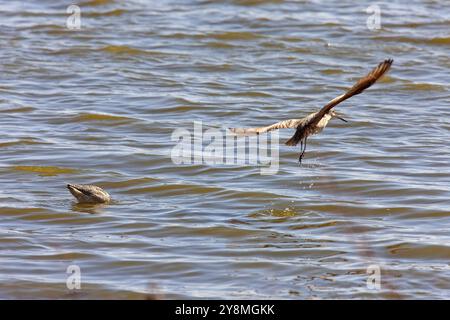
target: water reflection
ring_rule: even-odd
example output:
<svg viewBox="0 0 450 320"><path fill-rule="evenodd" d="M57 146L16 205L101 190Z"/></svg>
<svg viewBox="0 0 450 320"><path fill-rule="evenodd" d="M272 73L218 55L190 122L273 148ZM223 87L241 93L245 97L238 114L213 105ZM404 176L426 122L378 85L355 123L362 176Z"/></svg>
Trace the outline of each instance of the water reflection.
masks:
<svg viewBox="0 0 450 320"><path fill-rule="evenodd" d="M95 204L81 203L73 202L71 205L71 210L76 213L77 213L100 214L105 212L106 207L107 207L111 204L102 204L104 203L99 204Z"/></svg>

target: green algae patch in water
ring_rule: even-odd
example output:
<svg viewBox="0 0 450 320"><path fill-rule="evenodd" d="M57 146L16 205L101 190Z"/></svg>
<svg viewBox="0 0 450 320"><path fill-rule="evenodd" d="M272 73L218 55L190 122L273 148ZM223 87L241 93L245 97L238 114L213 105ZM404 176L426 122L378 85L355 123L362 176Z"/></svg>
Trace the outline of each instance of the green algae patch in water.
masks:
<svg viewBox="0 0 450 320"><path fill-rule="evenodd" d="M146 54L146 51L144 50L139 49L131 47L124 45L109 45L102 48L101 47L101 51L102 51L112 54L135 55L141 55Z"/></svg>
<svg viewBox="0 0 450 320"><path fill-rule="evenodd" d="M26 106L22 106L24 107L15 107L7 109L2 109L1 108L0 113L9 113L7 114L14 113L24 113L31 112L35 110L35 108Z"/></svg>
<svg viewBox="0 0 450 320"><path fill-rule="evenodd" d="M75 169L70 168L66 168L51 166L13 166L12 169L14 170L28 172L32 173L36 173L42 176L54 176L62 174L72 174L77 173L80 171Z"/></svg>
<svg viewBox="0 0 450 320"><path fill-rule="evenodd" d="M216 33L208 34L203 37L226 41L252 40L261 38L263 36L256 33L250 32L242 32L228 31L230 32Z"/></svg>
<svg viewBox="0 0 450 320"><path fill-rule="evenodd" d="M0 142L0 148L4 148L17 146L22 145L29 145L46 144L46 143L34 140L35 139L21 139L17 140L4 142Z"/></svg>
<svg viewBox="0 0 450 320"><path fill-rule="evenodd" d="M108 114L85 113L84 113L83 113L74 118L74 122L89 122L110 123L121 123L121 124L125 123L129 123L135 121L135 119L123 116L119 116Z"/></svg>

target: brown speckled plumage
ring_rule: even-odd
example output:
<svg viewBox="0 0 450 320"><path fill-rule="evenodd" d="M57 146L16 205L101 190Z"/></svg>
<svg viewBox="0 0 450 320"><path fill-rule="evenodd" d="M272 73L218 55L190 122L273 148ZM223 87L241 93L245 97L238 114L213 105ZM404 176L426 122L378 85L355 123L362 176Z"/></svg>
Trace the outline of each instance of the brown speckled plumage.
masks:
<svg viewBox="0 0 450 320"><path fill-rule="evenodd" d="M67 184L67 187L73 196L81 203L108 203L111 199L109 194L105 191L99 187L92 185Z"/></svg>

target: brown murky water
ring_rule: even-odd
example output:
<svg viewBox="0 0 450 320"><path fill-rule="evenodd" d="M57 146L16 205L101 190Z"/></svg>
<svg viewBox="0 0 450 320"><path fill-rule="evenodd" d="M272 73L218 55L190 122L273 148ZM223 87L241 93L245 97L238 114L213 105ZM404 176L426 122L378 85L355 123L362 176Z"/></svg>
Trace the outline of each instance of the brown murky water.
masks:
<svg viewBox="0 0 450 320"><path fill-rule="evenodd" d="M369 30L367 4L338 1L87 1L81 2L81 30L67 30L67 4L62 1L0 2L0 129L0 298L143 298L154 291L167 298L277 298L298 299L321 298L450 298L450 147L450 75L450 9L446 1L394 1L381 3L381 30ZM395 58L393 69L379 84L337 107L350 123L335 121L320 135L310 140L303 166L297 165L298 150L281 144L292 132L280 132L280 167L276 175L260 175L260 166L244 165L175 164L171 159L172 133L177 127L192 130L194 120L212 127L266 125L274 120L301 117L323 105L384 58ZM97 184L107 189L115 200L111 205L93 207L76 205L64 185L69 182ZM81 290L68 290L66 269L73 264L81 268ZM373 264L381 269L381 289L373 291L367 287L367 268Z"/></svg>

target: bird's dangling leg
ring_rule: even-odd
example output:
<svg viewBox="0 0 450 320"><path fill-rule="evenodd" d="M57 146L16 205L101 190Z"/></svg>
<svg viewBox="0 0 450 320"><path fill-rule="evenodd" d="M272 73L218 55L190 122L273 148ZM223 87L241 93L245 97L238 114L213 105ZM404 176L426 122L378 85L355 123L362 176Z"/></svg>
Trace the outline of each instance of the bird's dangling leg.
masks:
<svg viewBox="0 0 450 320"><path fill-rule="evenodd" d="M301 153L299 157L299 163L301 164L306 148L307 140L307 138L305 138L305 139L301 141Z"/></svg>
<svg viewBox="0 0 450 320"><path fill-rule="evenodd" d="M300 153L303 149L303 140L301 140L300 143ZM302 156L303 155L300 155L298 161L299 159L299 164L301 164Z"/></svg>

